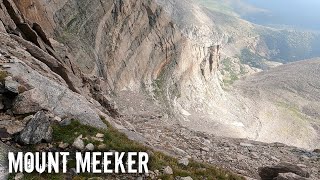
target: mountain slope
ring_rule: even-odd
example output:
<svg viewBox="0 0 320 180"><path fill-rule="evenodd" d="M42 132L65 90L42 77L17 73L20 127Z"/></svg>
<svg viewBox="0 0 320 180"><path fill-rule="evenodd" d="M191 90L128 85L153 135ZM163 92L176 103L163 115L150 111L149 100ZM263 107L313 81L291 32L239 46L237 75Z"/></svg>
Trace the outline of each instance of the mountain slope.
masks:
<svg viewBox="0 0 320 180"><path fill-rule="evenodd" d="M250 108L251 110L255 110L258 118L261 122L261 128L257 140L270 142L276 140L289 144L304 147L315 148L319 148L319 128L320 124L319 115L319 103L320 93L319 89L320 85L319 82L320 59L312 59L280 66L267 71L262 72L239 81L235 85L235 89L241 93L246 99L250 99L252 104Z"/></svg>

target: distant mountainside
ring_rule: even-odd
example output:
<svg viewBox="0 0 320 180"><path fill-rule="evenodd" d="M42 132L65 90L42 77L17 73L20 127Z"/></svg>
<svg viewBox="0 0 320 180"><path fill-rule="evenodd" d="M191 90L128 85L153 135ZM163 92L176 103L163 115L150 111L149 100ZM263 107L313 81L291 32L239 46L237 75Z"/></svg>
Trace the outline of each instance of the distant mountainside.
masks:
<svg viewBox="0 0 320 180"><path fill-rule="evenodd" d="M242 1L250 5L266 10L263 12L258 12L248 13L242 17L254 23L263 25L272 26L278 27L285 26L298 29L313 31L320 31L320 22L319 18L320 14L319 12L320 2L316 0L297 1L287 0L270 0L266 1L260 0L244 0Z"/></svg>
<svg viewBox="0 0 320 180"><path fill-rule="evenodd" d="M320 2L316 0L299 1L285 0L277 1L279 0L270 0L266 1L260 0L196 0L205 6L213 10L222 11L226 13L236 15L253 23L266 26L278 28L284 28L305 30L312 31L320 31L320 22L319 18L320 14L318 10L320 6Z"/></svg>
<svg viewBox="0 0 320 180"><path fill-rule="evenodd" d="M320 113L318 109L320 108L320 81L319 77L320 71L320 58L316 58L292 63L276 67L271 69L245 78L235 83L234 89L245 97L242 102L252 103L250 109L258 112L257 116L260 120L262 124L259 135L258 140L263 141L271 141L276 138L279 139L284 138L280 141L290 144L298 143L305 144L309 144L313 146L315 142L320 142ZM273 136L279 132L284 133L277 137ZM291 134L290 136L286 136L285 134Z"/></svg>
<svg viewBox="0 0 320 180"><path fill-rule="evenodd" d="M319 27L315 27L320 24L317 14L317 8L320 4L318 1L309 1L304 3L297 1L270 1L240 0L194 0L204 7L210 9L211 11L223 13L226 19L231 18L230 16L234 16L235 18L244 19L257 24L253 33L259 34L269 50L268 56L264 56L262 57L270 60L284 63L294 61L316 57L320 56L320 33L317 32ZM284 8L289 4L290 4L290 8Z"/></svg>

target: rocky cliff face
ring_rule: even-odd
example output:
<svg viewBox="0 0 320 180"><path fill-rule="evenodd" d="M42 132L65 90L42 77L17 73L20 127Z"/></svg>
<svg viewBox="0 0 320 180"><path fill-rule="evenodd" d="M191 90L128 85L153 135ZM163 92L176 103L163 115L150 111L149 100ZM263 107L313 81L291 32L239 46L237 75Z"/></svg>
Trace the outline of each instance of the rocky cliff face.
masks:
<svg viewBox="0 0 320 180"><path fill-rule="evenodd" d="M101 122L98 111L95 112L93 103L90 104L86 98L78 94L79 91L77 82L80 82L81 75L77 77L75 72L72 68L72 65L68 66L64 60L68 59L68 56L62 57L56 51L40 25L25 18L14 2L10 1L1 1L1 22L4 28L1 34L1 65L2 79L1 92L4 93L4 105L1 109L10 110L10 114L18 115L31 114L43 109L52 112L58 116L65 117L76 118L86 124L92 124L98 127L104 127L104 123Z"/></svg>
<svg viewBox="0 0 320 180"><path fill-rule="evenodd" d="M66 46L61 45L55 41L51 43L60 59L71 73L73 90L82 94L92 96L93 87L88 78L95 82L101 82L99 89L103 93L112 92L116 93L122 90L131 90L148 94L172 107L179 107L184 102L175 102L178 104L173 106L173 100L181 98L181 101L189 101L198 102L198 98L207 93L217 97L223 93L218 82L217 73L220 57L220 35L209 30L213 25L212 21L207 16L208 25L198 28L198 26L191 27L189 23L185 22L187 18L182 18L185 10L176 13L174 20L170 16L170 8L180 7L187 2L182 2L164 7L159 5L171 3L163 1L156 2L132 1L122 1L106 2L94 1L89 3L85 1L62 1L50 2L47 6L43 1L31 2L17 1L16 4L21 13L32 23L37 22L52 37ZM197 22L195 9L195 13L190 15L193 21Z"/></svg>

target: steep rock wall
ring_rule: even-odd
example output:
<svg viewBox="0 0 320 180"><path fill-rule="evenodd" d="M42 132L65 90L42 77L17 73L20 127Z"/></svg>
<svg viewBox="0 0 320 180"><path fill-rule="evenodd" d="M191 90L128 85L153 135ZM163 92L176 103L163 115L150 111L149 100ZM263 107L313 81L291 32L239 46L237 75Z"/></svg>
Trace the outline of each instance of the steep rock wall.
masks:
<svg viewBox="0 0 320 180"><path fill-rule="evenodd" d="M108 108L112 106L105 96L125 90L140 92L157 100L167 109L169 114L173 115L183 123L198 130L203 130L203 126L210 122L210 129L220 129L213 134L226 134L237 137L254 137L252 133L256 127L255 123L248 122L245 116L241 116L242 111L230 111L230 107L237 107L228 100L227 93L222 89L219 68L220 58L238 47L237 43L233 46L227 43L230 36L239 37L240 47L251 43L256 44L256 38L243 44L242 40L247 39L253 27L244 22L232 19L228 22L224 22L224 16L220 14L214 14L207 12L188 0L180 1L165 0L149 1L118 0L110 1L88 1L82 0L52 1L48 4L42 0L36 1L17 1L17 6L24 16L29 18L30 23L37 22L42 27L48 31L48 36L53 37L50 41L60 61L75 78L73 84L81 94L93 97ZM240 34L238 27L244 27ZM248 131L247 125L254 129ZM244 24L249 26L241 26L238 24ZM203 114L206 120L202 120Z"/></svg>
<svg viewBox="0 0 320 180"><path fill-rule="evenodd" d="M211 21L204 29L202 28L185 26L185 22L179 19L171 19L169 10L161 5L168 2L142 1L124 1L120 0L112 1L54 1L45 6L45 1L17 1L17 6L24 15L31 21L37 22L49 32L53 32L53 38L67 45L72 57L72 63L87 76L103 78L103 91L109 91L118 92L122 90L145 91L159 99L172 103L175 98L184 98L196 101L206 93L216 96L222 93L216 73L219 59L219 49L215 50L211 48L217 48L221 40L219 33L208 31L209 27L214 25ZM172 5L171 8L180 7L183 2L178 2L178 5ZM193 19L195 14L189 14ZM204 41L195 40L200 38ZM183 12L179 12L181 17Z"/></svg>

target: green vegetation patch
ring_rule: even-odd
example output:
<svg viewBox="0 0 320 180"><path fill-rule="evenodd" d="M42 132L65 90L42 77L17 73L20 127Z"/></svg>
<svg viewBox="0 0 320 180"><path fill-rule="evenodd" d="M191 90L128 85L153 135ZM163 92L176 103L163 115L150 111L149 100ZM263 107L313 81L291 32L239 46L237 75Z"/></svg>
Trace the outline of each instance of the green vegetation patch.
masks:
<svg viewBox="0 0 320 180"><path fill-rule="evenodd" d="M5 71L0 71L0 82L4 82L5 79L8 75L9 74Z"/></svg>
<svg viewBox="0 0 320 180"><path fill-rule="evenodd" d="M193 178L194 180L211 179L228 180L226 179L233 180L241 180L245 178L236 175L228 171L218 168L214 166L203 163L201 163L194 161L190 161L189 166L179 165L177 159L171 157L159 152L155 152L151 159L150 165L152 169L160 169L164 166L170 166L173 170L174 174L172 175L163 175L157 178L159 178L163 180L174 180L174 177L180 176L181 177L185 177L189 176Z"/></svg>
<svg viewBox="0 0 320 180"><path fill-rule="evenodd" d="M121 152L125 152L136 151L140 152L148 150L147 148L139 144L138 143L127 138L125 134L118 131L114 128L106 121L104 120L108 127L107 130L98 129L90 126L81 124L77 121L73 120L71 124L67 126L61 126L57 124L53 126L53 138L55 142L62 142L72 144L75 139L80 135L83 135L84 139L86 136L89 139L85 140L85 143L93 143L94 145L105 144L106 146L106 151L111 150L115 150ZM90 139L90 137L95 137L98 132L104 134L104 142L98 142Z"/></svg>
<svg viewBox="0 0 320 180"><path fill-rule="evenodd" d="M308 119L307 118L301 111L297 106L291 105L287 103L283 102L277 102L277 106L287 110L287 112L298 119L303 120L301 121L306 122Z"/></svg>
<svg viewBox="0 0 320 180"><path fill-rule="evenodd" d="M54 144L58 144L58 142L63 142L71 144L73 143L74 139L81 135L89 138L84 142L89 144L90 140L90 137L94 137L98 133L104 134L104 139L102 143L106 145L106 148L99 151L107 151L114 150L120 152L131 152L135 151L140 152L148 152L150 157L149 166L149 170L153 171L156 170L161 170L164 166L169 166L173 169L174 175L164 175L157 177L166 180L174 180L174 178L178 176L183 177L189 176L196 180L197 179L208 179L231 180L242 180L244 178L227 171L208 164L200 163L191 160L188 166L183 166L178 163L177 159L160 152L156 152L147 147L129 139L125 134L120 132L111 126L104 118L103 120L109 128L106 130L94 128L89 126L80 124L78 121L73 120L70 125L65 126L61 126L58 124L53 125L53 134ZM35 174L25 174L24 179L29 180L62 179L67 179L67 174ZM87 179L93 177L98 177L107 178L113 176L109 174L81 174L72 179ZM72 161L68 163L68 168L73 168L76 163ZM14 179L13 173L8 179ZM92 141L91 143L98 145L98 144Z"/></svg>
<svg viewBox="0 0 320 180"><path fill-rule="evenodd" d="M240 66L240 70L241 71L237 70L236 71L235 62L233 62L231 58L226 58L221 61L222 66L222 70L221 72L223 76L223 87L225 88L229 88L227 87L230 86L236 81L240 79L240 77L241 77L247 73L244 68L242 64L238 65ZM228 89L224 89L226 90Z"/></svg>
<svg viewBox="0 0 320 180"><path fill-rule="evenodd" d="M266 69L266 66L264 62L265 58L259 55L254 53L249 49L246 48L242 50L241 53L240 57L241 63L249 65L249 66L261 69Z"/></svg>

